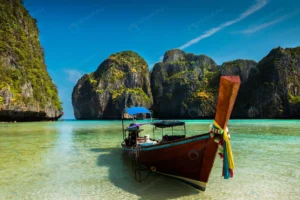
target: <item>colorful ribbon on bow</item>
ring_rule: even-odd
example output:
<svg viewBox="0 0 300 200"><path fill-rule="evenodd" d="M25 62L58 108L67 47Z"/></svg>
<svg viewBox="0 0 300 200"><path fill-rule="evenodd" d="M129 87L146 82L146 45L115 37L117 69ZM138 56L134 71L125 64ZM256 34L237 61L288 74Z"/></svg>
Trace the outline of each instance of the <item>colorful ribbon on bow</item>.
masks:
<svg viewBox="0 0 300 200"><path fill-rule="evenodd" d="M228 128L226 126L226 130L223 130L214 120L214 124L210 126L210 135L212 139L214 139L215 142L218 143L218 153L223 160L223 173L224 179L232 178L233 177L234 161L230 143L230 136ZM223 138L217 136L222 134Z"/></svg>

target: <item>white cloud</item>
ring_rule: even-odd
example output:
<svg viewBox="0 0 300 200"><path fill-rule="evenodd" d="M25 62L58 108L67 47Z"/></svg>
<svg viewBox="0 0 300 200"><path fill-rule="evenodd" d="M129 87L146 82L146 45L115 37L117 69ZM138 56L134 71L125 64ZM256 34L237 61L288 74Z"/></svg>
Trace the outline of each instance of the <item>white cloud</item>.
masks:
<svg viewBox="0 0 300 200"><path fill-rule="evenodd" d="M272 21L261 24L250 28L243 31L241 31L241 33L248 34L256 32L262 29L272 25L276 24L285 20L294 16L300 12L298 11L296 12L282 16Z"/></svg>
<svg viewBox="0 0 300 200"><path fill-rule="evenodd" d="M68 76L68 80L73 83L77 83L77 82L83 75L80 71L72 69L64 69L64 71Z"/></svg>
<svg viewBox="0 0 300 200"><path fill-rule="evenodd" d="M207 31L203 34L187 42L183 45L178 48L180 49L184 49L196 43L205 38L209 37L219 31L240 21L244 19L250 15L263 8L268 2L268 0L256 0L256 3L250 7L237 18L233 20L222 23L220 26L213 28Z"/></svg>

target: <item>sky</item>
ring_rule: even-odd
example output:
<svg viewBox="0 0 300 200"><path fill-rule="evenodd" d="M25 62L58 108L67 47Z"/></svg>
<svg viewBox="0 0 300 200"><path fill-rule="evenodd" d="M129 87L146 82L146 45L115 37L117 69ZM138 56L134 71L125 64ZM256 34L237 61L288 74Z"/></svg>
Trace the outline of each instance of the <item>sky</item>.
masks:
<svg viewBox="0 0 300 200"><path fill-rule="evenodd" d="M85 74L93 72L111 54L122 51L129 50L135 51L145 59L151 69L154 64L162 60L164 53L168 50L176 48L181 49L187 53L204 54L212 58L219 66L224 62L237 59L249 59L259 61L269 53L271 49L280 46L285 48L300 46L300 0L294 0L235 0L231 1L219 0L159 0L105 0L54 0L50 1L32 0L24 0L24 4L32 16L37 19L41 44L44 49L47 69L58 89L60 99L63 103L64 114L63 119L74 119L71 97L72 91L79 78Z"/></svg>

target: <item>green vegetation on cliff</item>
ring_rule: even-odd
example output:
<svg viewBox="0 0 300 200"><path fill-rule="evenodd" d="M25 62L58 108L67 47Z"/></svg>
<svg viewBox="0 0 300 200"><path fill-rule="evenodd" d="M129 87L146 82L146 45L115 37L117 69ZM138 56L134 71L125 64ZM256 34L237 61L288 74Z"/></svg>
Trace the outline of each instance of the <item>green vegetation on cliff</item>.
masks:
<svg viewBox="0 0 300 200"><path fill-rule="evenodd" d="M40 44L39 37L39 31L37 28L36 20L30 16L28 12L24 7L22 1L14 0L16 1L0 0L0 28L1 26L0 35L0 107L10 109L17 106L25 110L32 109L39 111L46 109L53 108L58 111L63 111L58 96L58 91L47 71L44 59L44 52ZM7 102L4 107L4 92L11 94L11 98L7 98L11 102Z"/></svg>
<svg viewBox="0 0 300 200"><path fill-rule="evenodd" d="M219 83L220 71L216 63L210 58L204 55L195 55L190 53L188 54L176 48L165 53L163 61L155 65L151 73L151 84L154 102L153 109L159 118L179 118L202 117L212 116L214 111L214 105L216 100L217 88ZM195 116L190 115L191 110L195 111Z"/></svg>
<svg viewBox="0 0 300 200"><path fill-rule="evenodd" d="M221 66L221 74L224 75L239 75L242 83L246 82L248 80L249 76L252 76L256 74L257 72L257 67L256 69L257 64L255 61L251 60L237 59L239 60L228 61L230 62L224 62Z"/></svg>
<svg viewBox="0 0 300 200"><path fill-rule="evenodd" d="M73 94L73 102L76 118L81 119L119 118L121 112L125 107L142 106L150 107L156 116L160 118L205 118L214 116L216 107L220 76L224 75L231 76L240 76L242 82L232 116L238 118L258 118L300 117L300 76L299 71L300 63L300 47L290 49L275 48L269 54L258 63L252 60L246 60L240 59L226 62L219 66L208 56L189 54L177 49L167 51L162 62L156 63L151 72L151 91L148 79L149 77L147 63L137 54L131 51L120 52L109 56L98 68L95 72L84 76L75 86Z"/></svg>
<svg viewBox="0 0 300 200"><path fill-rule="evenodd" d="M284 118L299 117L300 115L300 64L300 47L284 49L280 47L274 49L257 64L257 73L250 77L248 81L246 82L242 91L243 102L246 108L249 107L255 108L260 111L260 117L267 118Z"/></svg>
<svg viewBox="0 0 300 200"><path fill-rule="evenodd" d="M125 107L138 106L144 106L148 108L152 107L152 95L150 86L148 66L145 60L135 52L129 51L124 51L113 54L103 61L95 72L85 76L79 80L73 91L72 100L75 116L78 119L93 119L114 118L112 119L120 118Z"/></svg>
<svg viewBox="0 0 300 200"><path fill-rule="evenodd" d="M296 96L290 95L290 102L293 104L300 104L300 95L298 96Z"/></svg>
<svg viewBox="0 0 300 200"><path fill-rule="evenodd" d="M142 71L148 70L148 66L145 60L136 53L132 51L122 51L124 52L119 52L111 55L99 66L95 73L95 77L98 77L105 73L106 71L110 71L110 75L108 81L113 81L121 79L125 77L126 73L136 73Z"/></svg>
<svg viewBox="0 0 300 200"><path fill-rule="evenodd" d="M126 95L133 94L136 98L139 103L148 107L150 107L152 103L152 99L149 98L144 91L140 88L126 88L122 87L117 90L110 90L110 91L112 95L112 100L115 102L124 100L123 99L123 95Z"/></svg>

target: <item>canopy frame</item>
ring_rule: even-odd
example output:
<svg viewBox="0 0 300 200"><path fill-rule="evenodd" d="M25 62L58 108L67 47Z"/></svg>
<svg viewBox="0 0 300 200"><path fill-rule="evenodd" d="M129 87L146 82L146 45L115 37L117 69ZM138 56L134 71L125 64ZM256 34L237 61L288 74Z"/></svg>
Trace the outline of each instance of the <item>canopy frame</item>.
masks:
<svg viewBox="0 0 300 200"><path fill-rule="evenodd" d="M134 123L134 116L138 114L150 114L151 121L152 123L152 114L147 108L143 107L131 107L129 108L125 108L121 115L122 121L122 127L123 137L123 141L126 137L126 132L124 126L124 114L127 113L132 116L133 120ZM137 128L138 130L138 127ZM137 138L137 135L136 136Z"/></svg>
<svg viewBox="0 0 300 200"><path fill-rule="evenodd" d="M166 128L172 128L172 135L174 135L173 128L173 127L178 126L183 126L184 128L184 134L186 137L186 129L185 122L175 120L173 121L164 120L160 121L152 123L153 127L153 135L155 139L155 128L161 128L162 132L162 137L164 136L163 129Z"/></svg>

